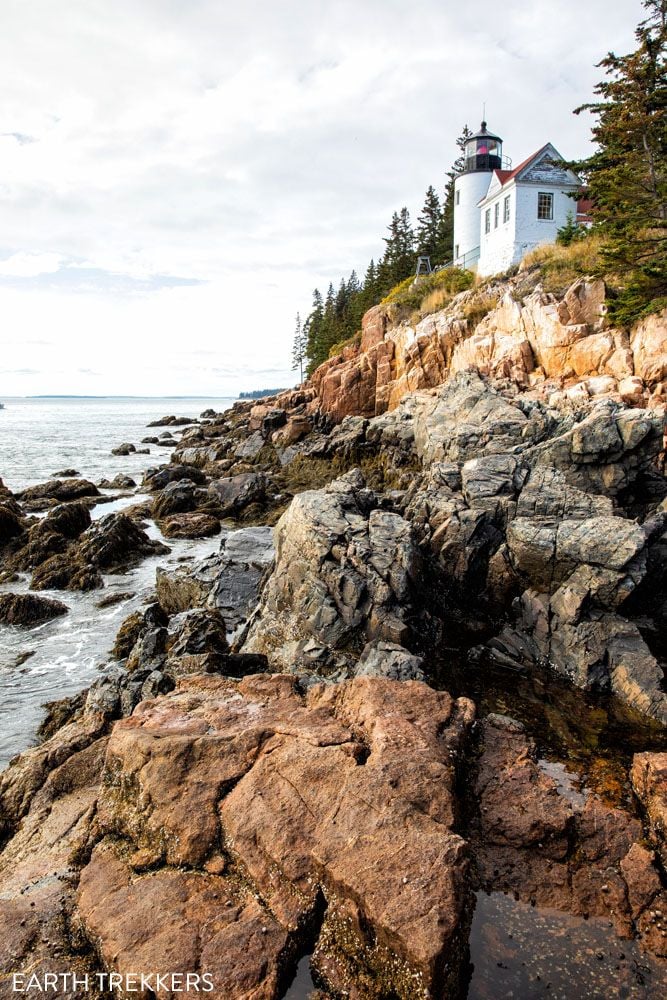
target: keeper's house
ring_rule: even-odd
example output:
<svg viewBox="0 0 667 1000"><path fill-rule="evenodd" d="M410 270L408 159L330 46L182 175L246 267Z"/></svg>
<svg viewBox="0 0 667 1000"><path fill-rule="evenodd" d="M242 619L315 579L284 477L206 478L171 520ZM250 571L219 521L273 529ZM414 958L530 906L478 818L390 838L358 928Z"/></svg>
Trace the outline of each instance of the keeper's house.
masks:
<svg viewBox="0 0 667 1000"><path fill-rule="evenodd" d="M522 259L527 252L540 245L555 242L558 230L566 224L569 215L587 223L586 203L573 199L572 194L582 190L581 180L576 174L562 165L563 157L550 142L513 169L502 153L502 140L488 131L486 122L482 122L480 130L466 142L464 168L455 180L453 262L454 266L475 267L479 275L491 275L502 272Z"/></svg>

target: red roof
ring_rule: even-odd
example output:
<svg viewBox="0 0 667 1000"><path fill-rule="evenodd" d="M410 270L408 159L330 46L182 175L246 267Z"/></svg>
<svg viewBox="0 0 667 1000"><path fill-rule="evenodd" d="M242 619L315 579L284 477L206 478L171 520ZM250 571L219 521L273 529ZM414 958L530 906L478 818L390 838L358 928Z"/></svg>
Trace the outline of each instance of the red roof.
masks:
<svg viewBox="0 0 667 1000"><path fill-rule="evenodd" d="M520 163L517 167L510 170L504 170L496 169L495 173L503 186L519 174L534 160L543 152L548 148L549 143L546 143L540 149Z"/></svg>

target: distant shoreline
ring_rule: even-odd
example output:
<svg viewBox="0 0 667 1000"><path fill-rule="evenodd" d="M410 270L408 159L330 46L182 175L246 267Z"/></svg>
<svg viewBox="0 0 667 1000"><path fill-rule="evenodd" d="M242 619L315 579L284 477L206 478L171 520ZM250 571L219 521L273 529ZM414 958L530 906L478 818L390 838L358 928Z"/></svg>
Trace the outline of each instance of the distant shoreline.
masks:
<svg viewBox="0 0 667 1000"><path fill-rule="evenodd" d="M158 395L154 396L134 395L115 395L111 394L93 395L55 394L36 394L38 395L18 396L4 396L3 399L129 399L184 400L233 399L240 398L236 395L229 394L209 395Z"/></svg>

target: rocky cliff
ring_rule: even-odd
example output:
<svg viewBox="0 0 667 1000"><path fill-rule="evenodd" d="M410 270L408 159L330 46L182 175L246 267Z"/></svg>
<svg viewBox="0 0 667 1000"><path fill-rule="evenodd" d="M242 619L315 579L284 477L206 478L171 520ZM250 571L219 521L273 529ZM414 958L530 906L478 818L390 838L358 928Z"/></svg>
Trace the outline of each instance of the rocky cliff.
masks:
<svg viewBox="0 0 667 1000"><path fill-rule="evenodd" d="M360 345L349 348L320 367L310 380L320 408L337 421L350 414L373 416L395 408L408 391L438 386L456 373L473 368L490 378L504 378L542 398L563 395L575 398L606 396L637 405L664 406L667 389L667 315L649 317L629 332L612 329L606 321L605 288L603 281L579 279L559 297L544 292L539 283L538 270L458 294L447 307L414 323L398 320L396 307L379 305L365 314Z"/></svg>

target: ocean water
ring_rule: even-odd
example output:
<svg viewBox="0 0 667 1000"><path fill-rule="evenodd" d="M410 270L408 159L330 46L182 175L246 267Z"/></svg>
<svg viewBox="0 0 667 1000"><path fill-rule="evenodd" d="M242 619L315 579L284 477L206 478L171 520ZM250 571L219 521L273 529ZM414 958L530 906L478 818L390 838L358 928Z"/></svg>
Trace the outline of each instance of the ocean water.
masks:
<svg viewBox="0 0 667 1000"><path fill-rule="evenodd" d="M117 473L128 473L139 482L143 469L169 461L169 450L155 445L140 445L144 436L158 436L169 428L147 428L148 423L169 414L195 418L205 409L225 410L233 403L233 399L171 398L20 398L0 397L5 408L0 411L0 476L9 488L16 491L52 478L54 473L69 468L76 469L84 477L96 482L103 478L113 479ZM151 450L151 455L111 456L111 449L124 441Z"/></svg>
<svg viewBox="0 0 667 1000"><path fill-rule="evenodd" d="M171 554L149 558L127 573L105 576L105 589L82 594L44 591L43 595L64 601L70 610L67 615L31 628L0 625L0 770L12 756L34 743L36 730L43 716L43 703L74 694L88 686L107 665L116 632L124 618L151 599L157 566L180 563L207 555L219 548L219 538L194 541L164 540L171 550ZM47 480L62 469L73 468L95 483L120 473L130 474L139 485L144 469L168 462L171 450L150 446L151 455L111 456L111 449L123 441L138 445L143 436L159 436L166 428L147 429L147 423L169 414L196 418L204 409L226 410L232 399L142 399L120 398L88 399L2 399L6 407L0 411L0 477L13 492ZM93 519L143 500L140 485L132 496L97 505L91 512ZM18 583L0 584L0 592L26 592L30 578L26 574ZM130 594L118 604L102 610L97 605L101 598L113 593ZM148 533L160 539L159 531L152 523Z"/></svg>

